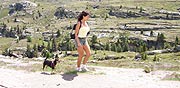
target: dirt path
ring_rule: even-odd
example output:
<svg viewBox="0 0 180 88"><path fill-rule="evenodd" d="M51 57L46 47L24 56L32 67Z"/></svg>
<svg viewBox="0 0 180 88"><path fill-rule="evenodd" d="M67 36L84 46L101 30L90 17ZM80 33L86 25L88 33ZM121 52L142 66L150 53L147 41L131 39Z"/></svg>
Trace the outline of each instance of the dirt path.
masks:
<svg viewBox="0 0 180 88"><path fill-rule="evenodd" d="M180 88L180 82L178 81L162 81L161 79L167 75L167 74L171 74L173 72L157 71L148 74L144 73L142 69L127 69L121 68L101 67L92 67L94 66L90 67L95 69L95 71L88 73L68 74L70 75L64 74L58 74L52 75L44 74L40 72L31 73L24 71L19 71L7 69L0 68L0 88L49 88Z"/></svg>

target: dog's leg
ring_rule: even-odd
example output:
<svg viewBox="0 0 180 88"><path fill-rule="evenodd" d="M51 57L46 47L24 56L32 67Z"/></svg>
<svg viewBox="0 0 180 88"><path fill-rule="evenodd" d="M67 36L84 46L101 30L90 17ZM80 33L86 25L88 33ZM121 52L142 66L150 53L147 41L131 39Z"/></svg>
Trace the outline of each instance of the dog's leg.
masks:
<svg viewBox="0 0 180 88"><path fill-rule="evenodd" d="M53 68L51 71L51 74L55 74L53 72Z"/></svg>
<svg viewBox="0 0 180 88"><path fill-rule="evenodd" d="M43 70L44 72L45 65L43 62Z"/></svg>
<svg viewBox="0 0 180 88"><path fill-rule="evenodd" d="M54 71L55 67L52 67L51 73L54 74L55 74Z"/></svg>

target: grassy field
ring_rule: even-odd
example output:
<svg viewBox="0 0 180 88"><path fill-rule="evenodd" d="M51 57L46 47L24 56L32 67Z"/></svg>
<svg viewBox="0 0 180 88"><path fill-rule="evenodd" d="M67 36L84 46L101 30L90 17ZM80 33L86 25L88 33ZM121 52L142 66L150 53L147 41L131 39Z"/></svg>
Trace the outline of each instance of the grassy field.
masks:
<svg viewBox="0 0 180 88"><path fill-rule="evenodd" d="M2 53L6 48L10 47L13 43L13 40L15 39L10 38L6 38L0 37L0 53Z"/></svg>
<svg viewBox="0 0 180 88"><path fill-rule="evenodd" d="M174 53L158 54L156 55L159 60L160 61L153 61L154 57L154 55L149 55L147 60L142 60L138 61L134 60L134 56L137 54L133 52L131 52L117 53L108 51L102 52L104 51L96 51L96 55L94 51L93 50L93 54L90 58L88 62L88 66L100 66L109 67L128 68L140 68L144 69L146 67L144 66L149 66L150 71L155 71L159 70L168 71L174 71L178 73L174 73L165 77L161 80L167 80L180 81L179 79L180 65L180 53ZM25 58L27 59L16 60L18 61L22 61L22 63L14 65L12 63L0 61L0 67L18 70L24 70L30 72L44 72L51 73L52 71L52 69L48 67L43 71L42 69L42 65L43 61L41 60L36 60L36 58L32 59L31 59ZM60 62L60 63L57 64L56 68L53 72L57 73L74 74L81 74L85 73L87 74L91 74L94 69L90 67L91 72L78 72L75 70L77 57L73 57L72 55L61 58L59 58ZM125 58L114 60L101 60L99 61L93 57L97 55L102 58L103 58L107 55L123 56ZM104 74L102 73L98 73L99 75ZM76 53L76 51L72 52L75 53ZM28 65L25 65L26 64Z"/></svg>
<svg viewBox="0 0 180 88"><path fill-rule="evenodd" d="M97 63L91 64L93 65L97 65L108 66L115 67L132 68L144 68L145 65L148 65L152 67L154 71L155 70L165 70L176 71L180 71L180 53L171 53L161 54L157 54L156 57L161 61L153 61L155 55L148 55L148 59L144 61L145 60L138 61L137 62L134 58L136 54L137 53L131 52L119 53L115 54L112 52L105 52L108 53L107 55L117 55L121 57L122 56L126 57L121 59L115 60L109 60L101 61ZM98 54L101 54L97 56L101 56L103 59L104 53L104 51L103 53L99 53L103 51L101 51L99 51Z"/></svg>
<svg viewBox="0 0 180 88"><path fill-rule="evenodd" d="M138 61L134 60L134 56L137 54L133 52L118 53L116 54L113 52L105 52L106 53L113 55L119 56L123 56L123 58L122 59L112 60L100 60L100 61L94 58L94 57L96 54L91 56L89 60L88 65L93 66L100 66L111 67L128 68L142 68L142 70L145 66L149 66L152 72L153 71L160 70L171 71L175 71L180 72L180 53L176 53L158 54L156 55L159 60L160 61L153 61L154 57L154 55L149 55L147 60L142 60ZM10 68L20 70L24 70L32 72L41 71L42 71L42 62L44 62L40 60L30 59L26 58L28 59L22 59L23 63L37 62L39 63L30 64L26 66L22 65L17 66L15 65L6 65L12 63L2 62L1 60L0 65L0 66L4 66ZM68 57L60 58L59 57L60 63L58 63L55 72L61 73L59 72L62 72L67 73L72 72L75 70L77 57L70 56L66 56ZM99 57L104 58L104 52L103 52L101 51L95 51L98 52ZM44 70L49 72L53 71L49 67ZM95 59L95 63L94 61Z"/></svg>
<svg viewBox="0 0 180 88"><path fill-rule="evenodd" d="M3 9L1 10L0 11L0 19L8 15L9 9Z"/></svg>

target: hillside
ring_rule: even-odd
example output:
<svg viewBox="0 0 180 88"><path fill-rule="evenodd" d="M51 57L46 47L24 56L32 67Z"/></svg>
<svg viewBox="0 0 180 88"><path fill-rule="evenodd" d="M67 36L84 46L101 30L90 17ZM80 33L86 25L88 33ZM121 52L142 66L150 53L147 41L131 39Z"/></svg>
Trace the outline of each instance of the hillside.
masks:
<svg viewBox="0 0 180 88"><path fill-rule="evenodd" d="M176 75L165 80L168 80L167 85L170 88L175 88L170 85L172 80L178 83L180 79L179 75L180 67L180 0L0 0L0 67L2 71L7 69L24 70L30 72L35 72L31 75L39 74L38 72L42 70L42 63L45 58L52 59L57 55L62 62L58 63L56 73L70 73L74 74L75 64L78 56L75 45L69 34L73 26L77 21L77 17L80 12L85 10L91 14L88 23L91 29L88 37L88 41L91 48L91 56L88 62L93 72L95 72L93 66L117 67L121 69L122 68L141 69L141 72L147 76L157 71L163 70L163 72L169 71L168 75ZM155 83L151 78L148 82L151 81L157 87L156 85L162 85L160 80L164 80L165 79L158 79L159 83ZM50 67L45 71L50 72ZM145 86L140 86L140 88L144 88ZM140 84L135 87L139 88ZM28 64L32 62L33 64ZM23 65L18 65L23 63ZM145 83L141 84L145 85Z"/></svg>

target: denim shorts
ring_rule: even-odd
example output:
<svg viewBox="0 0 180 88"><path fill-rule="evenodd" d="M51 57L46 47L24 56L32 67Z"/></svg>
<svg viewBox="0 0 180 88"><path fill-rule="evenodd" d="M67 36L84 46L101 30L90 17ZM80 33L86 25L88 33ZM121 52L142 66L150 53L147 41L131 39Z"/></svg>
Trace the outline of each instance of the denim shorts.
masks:
<svg viewBox="0 0 180 88"><path fill-rule="evenodd" d="M82 45L86 45L87 43L87 39L85 38L79 38L80 44ZM78 44L76 40L75 39L76 47L78 47Z"/></svg>

